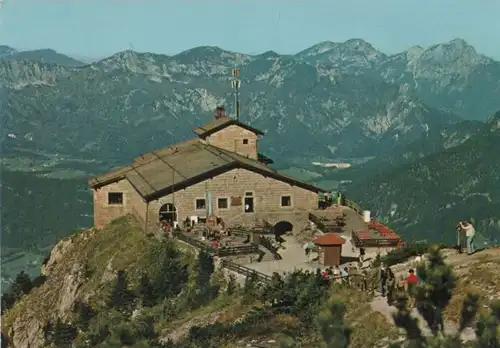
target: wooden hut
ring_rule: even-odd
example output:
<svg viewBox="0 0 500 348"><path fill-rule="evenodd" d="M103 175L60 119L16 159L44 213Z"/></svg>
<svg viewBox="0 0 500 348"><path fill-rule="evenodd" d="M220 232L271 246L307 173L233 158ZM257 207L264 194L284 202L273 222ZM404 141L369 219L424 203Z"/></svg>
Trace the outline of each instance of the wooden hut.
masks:
<svg viewBox="0 0 500 348"><path fill-rule="evenodd" d="M341 262L342 246L346 241L335 233L327 233L315 239L314 242L319 248L318 259L319 263L325 266L338 266Z"/></svg>

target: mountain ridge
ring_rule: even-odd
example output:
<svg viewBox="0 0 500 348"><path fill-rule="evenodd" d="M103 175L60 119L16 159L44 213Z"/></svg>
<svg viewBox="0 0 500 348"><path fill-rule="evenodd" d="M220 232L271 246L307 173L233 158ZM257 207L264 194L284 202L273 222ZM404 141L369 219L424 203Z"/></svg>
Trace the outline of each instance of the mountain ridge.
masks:
<svg viewBox="0 0 500 348"><path fill-rule="evenodd" d="M111 117L118 119L121 135L130 124L147 128L150 121L160 118L171 124L177 124L181 118L187 120L191 128L205 122L216 105L232 103L229 70L240 63L244 73L242 79L244 91L241 96L242 114L246 121L275 135L284 136L292 144L298 132L306 130L305 139L311 142L304 157L315 152L320 156L341 157L375 155L398 144L415 140L428 127L439 127L460 119L449 112L426 106L413 91L390 84L373 74L353 74L330 67L318 66L290 56L278 56L271 54L252 56L224 51L218 48L201 47L188 50L174 56L124 51L94 63L80 67L67 67L30 61L0 61L0 80L7 89L6 98L10 98L7 119L12 120L10 133L19 133L14 124L20 119L25 118L24 124L30 124L27 108L37 109L37 99L45 95L42 104L51 99L51 106L44 113L63 120L73 117L61 115L61 105L67 105L72 92L79 113L100 103L99 110L91 111L93 115L110 112L109 98L101 95L111 93L113 98L122 98L112 107L126 114L132 108L145 108L144 118L131 114L124 119L116 111L114 116L103 115L104 119ZM273 144L267 137L261 143L280 158L297 153L297 148L283 148L282 144ZM179 124L172 140L151 145L160 148L167 143L182 140L179 134L187 134L186 124ZM95 151L94 138L80 145L80 149ZM40 130L30 126L22 132L31 138ZM54 152L69 146L62 144L56 147L57 140L51 145ZM158 132L158 127L143 132L144 137ZM80 117L87 119L91 116L89 110ZM60 134L61 130L53 129L52 134ZM93 105L88 104L88 98L94 98ZM25 106L20 102L13 105L16 99L24 101ZM103 133L96 138L110 138ZM359 45L355 39L348 45ZM137 154L128 152L127 159ZM112 153L103 147L101 152ZM13 116L18 111L21 117Z"/></svg>
<svg viewBox="0 0 500 348"><path fill-rule="evenodd" d="M499 111L486 123L482 124L477 131L459 144L403 164L399 167L381 170L363 182L348 186L347 190L352 198L368 209L372 209L376 215L410 237L416 238L425 231L435 231L443 241L453 241L455 222L472 218L477 231L490 239L492 243L499 243L498 232L500 228L499 204L500 186L500 156L496 150L500 144Z"/></svg>

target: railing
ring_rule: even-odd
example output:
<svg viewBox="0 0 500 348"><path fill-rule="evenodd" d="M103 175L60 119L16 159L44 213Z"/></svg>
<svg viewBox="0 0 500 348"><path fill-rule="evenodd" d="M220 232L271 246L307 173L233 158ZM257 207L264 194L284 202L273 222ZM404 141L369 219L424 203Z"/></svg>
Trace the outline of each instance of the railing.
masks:
<svg viewBox="0 0 500 348"><path fill-rule="evenodd" d="M235 247L229 247L218 249L216 249L194 238L188 236L180 232L174 233L177 238L198 249L220 257L252 253L259 253L261 257L263 253L255 243L247 246ZM363 274L352 274L346 277L342 276L331 277L327 280L330 282L335 282L342 278L342 283L362 291L374 292L376 288L372 283L374 283ZM272 276L263 273L242 265L240 265L226 259L221 259L221 266L227 269L235 272L246 277L255 276L260 281L264 283L268 283L272 280Z"/></svg>
<svg viewBox="0 0 500 348"><path fill-rule="evenodd" d="M243 275L247 277L254 275L258 280L266 283L271 281L272 277L266 274L257 271L245 266L237 264L228 260L222 260L221 263L222 267L235 272L239 274Z"/></svg>
<svg viewBox="0 0 500 348"><path fill-rule="evenodd" d="M248 238L250 237L250 233L244 229L243 228L235 227L229 227L231 228L227 228L227 231L231 233L231 235L237 236L239 237Z"/></svg>
<svg viewBox="0 0 500 348"><path fill-rule="evenodd" d="M341 280L340 284L343 284L359 290L373 293L376 289L376 287L371 280L364 275L360 274L353 274L347 277L341 276L331 277L325 280L331 283ZM237 264L228 260L222 260L221 263L222 267L235 272L244 276L248 277L253 275L260 281L264 283L268 283L272 281L272 276L265 274L245 266Z"/></svg>
<svg viewBox="0 0 500 348"><path fill-rule="evenodd" d="M361 216L363 215L363 211L359 205L354 202L350 200L346 199L345 202L346 206L354 210Z"/></svg>
<svg viewBox="0 0 500 348"><path fill-rule="evenodd" d="M282 258L281 256L278 252L278 248L275 247L272 243L270 239L266 237L261 235L260 237L259 235L259 243L265 248L269 250L272 254L275 260L281 260Z"/></svg>
<svg viewBox="0 0 500 348"><path fill-rule="evenodd" d="M258 245L254 244L250 244L250 245L231 247L221 247L217 249L215 249L215 254L220 257L231 256L241 255L254 254L259 252L259 248Z"/></svg>
<svg viewBox="0 0 500 348"><path fill-rule="evenodd" d="M225 247L215 248L197 239L188 236L182 233L176 233L175 235L178 239L183 241L191 245L196 248L215 255L221 257L241 255L257 253L260 251L258 245L254 244L239 246Z"/></svg>

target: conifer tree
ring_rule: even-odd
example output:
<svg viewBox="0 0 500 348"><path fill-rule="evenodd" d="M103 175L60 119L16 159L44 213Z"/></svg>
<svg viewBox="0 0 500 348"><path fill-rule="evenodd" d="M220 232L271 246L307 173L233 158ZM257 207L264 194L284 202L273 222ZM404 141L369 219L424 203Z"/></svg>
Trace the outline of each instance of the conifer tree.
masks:
<svg viewBox="0 0 500 348"><path fill-rule="evenodd" d="M232 295L236 292L238 288L238 284L236 280L236 276L235 275L231 273L229 276L229 279L227 285L226 292L228 295Z"/></svg>
<svg viewBox="0 0 500 348"><path fill-rule="evenodd" d="M491 304L490 311L487 315L482 317L477 321L476 328L476 334L478 338L474 348L500 348L500 339L499 335L500 325L500 301L496 300Z"/></svg>
<svg viewBox="0 0 500 348"><path fill-rule="evenodd" d="M183 264L181 260L181 254L172 241L168 240L163 240L159 246L160 250L159 255L159 269L153 283L153 293L156 300L161 300L167 297L171 297L179 294L188 279L188 270L187 265Z"/></svg>
<svg viewBox="0 0 500 348"><path fill-rule="evenodd" d="M75 324L77 328L84 332L88 330L91 319L95 317L97 313L88 304L81 301L76 301L74 305L74 311L76 315L76 319Z"/></svg>
<svg viewBox="0 0 500 348"><path fill-rule="evenodd" d="M133 296L131 292L128 288L129 283L126 275L125 271L121 270L117 272L117 279L109 300L109 306L121 310L126 309L130 309L133 301Z"/></svg>
<svg viewBox="0 0 500 348"><path fill-rule="evenodd" d="M138 291L144 307L151 307L155 304L154 291L153 286L147 274L145 272L141 277Z"/></svg>
<svg viewBox="0 0 500 348"><path fill-rule="evenodd" d="M248 304L248 303L252 303L257 298L258 286L258 279L255 273L252 273L246 277L245 280L243 291L243 303Z"/></svg>
<svg viewBox="0 0 500 348"><path fill-rule="evenodd" d="M21 272L17 274L11 288L11 292L15 300L16 301L22 297L23 295L27 294L31 291L32 287L32 283L30 278L28 274L23 271L21 271Z"/></svg>
<svg viewBox="0 0 500 348"><path fill-rule="evenodd" d="M65 323L58 318L56 322L53 329L53 342L56 347L70 347L72 343L77 336L77 329L71 325Z"/></svg>
<svg viewBox="0 0 500 348"><path fill-rule="evenodd" d="M198 255L197 264L197 274L196 281L197 287L200 291L202 296L207 300L211 300L212 296L210 282L211 277L215 269L214 263L212 255L205 251L201 250Z"/></svg>
<svg viewBox="0 0 500 348"><path fill-rule="evenodd" d="M326 348L347 348L350 343L351 329L346 326L344 320L346 309L344 304L340 302L331 300L323 310L319 314L317 317L317 322Z"/></svg>
<svg viewBox="0 0 500 348"><path fill-rule="evenodd" d="M136 321L136 328L135 332L137 337L139 337L143 339L147 339L148 341L152 342L157 339L158 335L155 330L155 326L154 317L150 316L144 316Z"/></svg>
<svg viewBox="0 0 500 348"><path fill-rule="evenodd" d="M7 292L1 295L1 314L3 315L5 311L11 308L15 303L15 299L11 292Z"/></svg>

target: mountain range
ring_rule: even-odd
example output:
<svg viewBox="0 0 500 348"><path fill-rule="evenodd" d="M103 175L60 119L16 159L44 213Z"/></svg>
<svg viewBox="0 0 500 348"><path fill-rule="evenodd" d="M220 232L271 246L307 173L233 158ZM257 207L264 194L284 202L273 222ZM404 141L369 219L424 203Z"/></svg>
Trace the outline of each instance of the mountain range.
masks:
<svg viewBox="0 0 500 348"><path fill-rule="evenodd" d="M7 148L30 148L52 153L77 154L94 158L96 153L105 154L108 159L128 160L138 153L186 138L194 127L208 120L217 105L223 104L232 109L232 92L230 86L230 70L238 66L242 72L242 120L268 132L261 144L272 156L289 161L291 157L324 158L378 156L415 140L427 131L464 119L482 119L500 107L500 81L494 77L500 75L500 63L475 53L473 48L460 40L419 50L415 48L401 54L387 56L360 39L341 43L321 43L292 56L282 56L270 51L254 56L231 52L214 47L199 47L171 56L124 51L95 63L75 68L73 63L63 64L60 55L44 50L25 53L18 60L14 54L0 61L0 82L3 89L1 118L5 120L2 136ZM476 89L489 103L474 99L465 103ZM464 105L446 102L451 94L457 95L452 100L462 100ZM454 75L453 79L442 80L445 75ZM17 138L4 138L11 133Z"/></svg>
<svg viewBox="0 0 500 348"><path fill-rule="evenodd" d="M433 156L466 146L488 118L500 109L500 63L476 52L472 46L459 39L425 48L415 47L395 55L384 54L363 40L353 39L342 43L324 42L293 55L281 55L271 51L256 55L248 55L206 46L194 48L173 56L125 51L87 65L53 50L19 51L0 45L0 103L2 159L13 170L29 171L25 177L47 178L48 170L63 169L80 170L83 176L125 163L140 154L190 137L192 129L211 119L216 106L223 105L232 112L231 68L241 68L241 120L267 132L260 144L262 151L274 159L280 168L297 166L311 170L311 161L370 161L349 171L326 174L336 178L348 173L360 189L348 187L347 192L371 209L385 216L389 207L397 204L400 217L392 220L404 235L408 226L422 226L417 209L423 201L413 202L413 198L426 201L430 210L443 202L429 201L408 190L408 180L421 180L410 175L416 163L431 161L421 168L439 170ZM390 177L395 186L384 202L378 198ZM23 188L3 181L2 190L9 186L14 195L23 195ZM439 180L449 180L445 173L430 179L435 187L442 187ZM5 227L14 226L12 221L4 220ZM54 226L54 235L65 233ZM19 209L41 209L31 205ZM411 221L404 219L404 215L413 217ZM75 218L74 227L82 223Z"/></svg>
<svg viewBox="0 0 500 348"><path fill-rule="evenodd" d="M409 239L416 240L426 238L451 242L455 237L455 226L457 222L472 219L477 230L497 245L500 240L500 155L498 151L500 144L500 110L482 126L475 129L471 127L467 136L463 132L460 141L451 143L450 146L441 151L434 152L428 156L402 163L398 168L383 167L373 173L369 178L361 179L349 186L348 190L351 197L364 206L375 208L375 214L384 221L397 227Z"/></svg>

